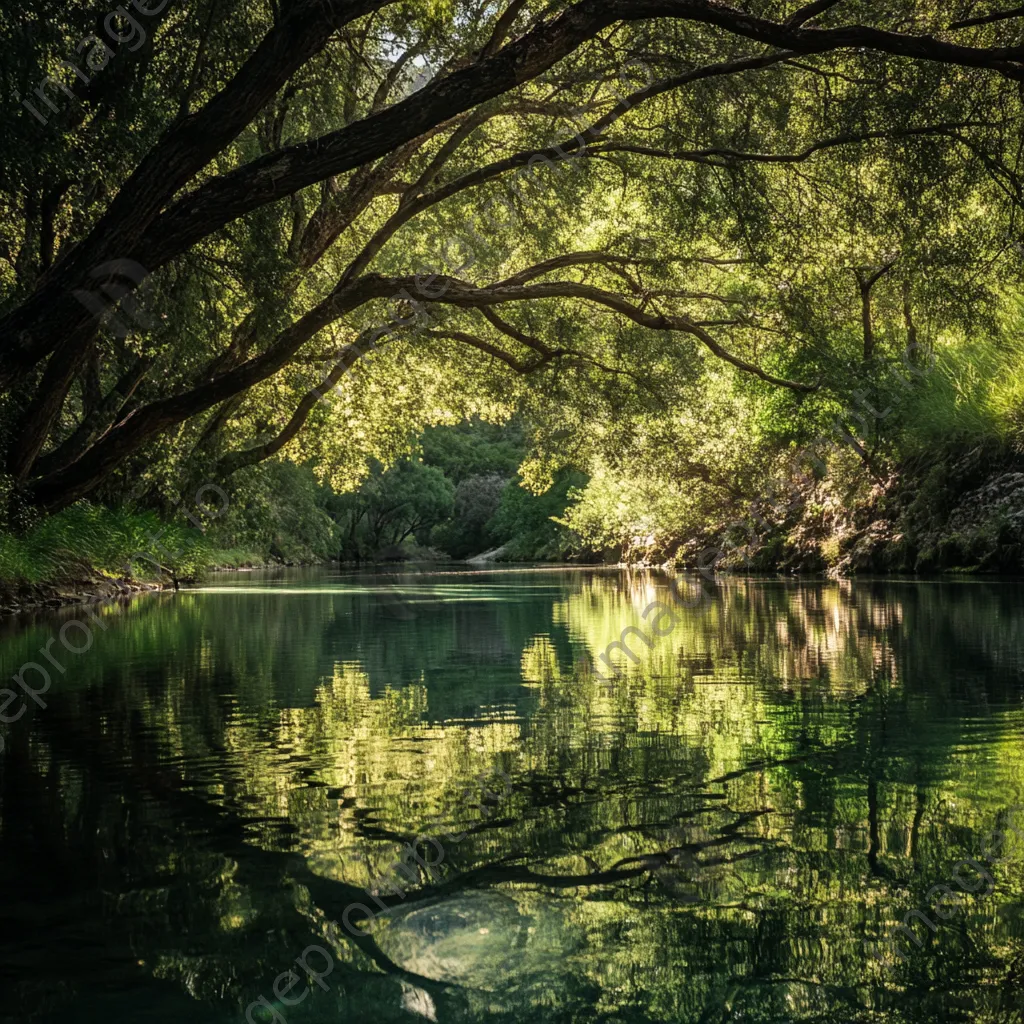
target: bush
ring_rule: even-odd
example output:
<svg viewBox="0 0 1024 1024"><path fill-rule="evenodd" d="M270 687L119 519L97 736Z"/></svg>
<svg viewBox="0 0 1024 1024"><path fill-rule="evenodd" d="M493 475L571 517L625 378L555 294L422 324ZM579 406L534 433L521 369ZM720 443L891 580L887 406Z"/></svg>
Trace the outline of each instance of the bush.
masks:
<svg viewBox="0 0 1024 1024"><path fill-rule="evenodd" d="M251 561L264 562L271 556L289 561L308 562L337 557L339 548L339 529L330 512L334 492L319 482L310 468L279 460L258 465L233 477L230 499L226 514L211 523L210 536L217 545L225 550L220 564L229 565L238 559L243 566Z"/></svg>

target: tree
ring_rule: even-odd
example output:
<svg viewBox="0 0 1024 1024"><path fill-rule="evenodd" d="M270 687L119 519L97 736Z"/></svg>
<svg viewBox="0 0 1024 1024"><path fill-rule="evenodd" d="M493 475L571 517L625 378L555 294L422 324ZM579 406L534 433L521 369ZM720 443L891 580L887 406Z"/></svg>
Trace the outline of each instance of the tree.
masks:
<svg viewBox="0 0 1024 1024"><path fill-rule="evenodd" d="M449 517L453 510L454 488L441 471L417 461L403 461L385 471L378 463L357 493L345 496L338 501L338 517L342 522L343 533L347 536L346 547L349 553L373 555L386 546L399 545L414 535L428 536L431 528Z"/></svg>
<svg viewBox="0 0 1024 1024"><path fill-rule="evenodd" d="M586 477L578 472L564 471L556 474L550 486L541 494L532 493L523 487L519 477L507 483L501 495L499 507L488 524L487 532L494 542L505 547L505 557L511 560L528 561L538 559L561 560L578 545L558 518L563 515L574 491L586 483Z"/></svg>
<svg viewBox="0 0 1024 1024"><path fill-rule="evenodd" d="M352 483L373 459L399 457L415 428L468 414L503 415L525 404L545 423L552 465L572 453L584 411L589 425L681 401L710 357L798 401L815 401L846 345L835 324L864 318L863 353L878 354L875 326L893 288L909 288L902 310L926 305L955 321L1021 268L1011 243L1022 192L1016 169L1024 48L1014 43L1015 17L980 24L966 5L883 3L861 25L837 3L812 3L781 16L761 2L749 12L710 0L580 0L558 6L515 0L496 11L462 0L415 5L367 0L306 0L238 7L228 0L198 0L175 7L140 0L94 27L84 12L37 8L47 31L33 35L25 9L5 13L4 85L26 99L1 113L5 221L0 377L8 389L0 417L7 472L28 500L50 510L122 480L197 473L223 477L287 450ZM890 262L895 268L867 292L848 271ZM952 189L979 217L968 226L947 201Z"/></svg>

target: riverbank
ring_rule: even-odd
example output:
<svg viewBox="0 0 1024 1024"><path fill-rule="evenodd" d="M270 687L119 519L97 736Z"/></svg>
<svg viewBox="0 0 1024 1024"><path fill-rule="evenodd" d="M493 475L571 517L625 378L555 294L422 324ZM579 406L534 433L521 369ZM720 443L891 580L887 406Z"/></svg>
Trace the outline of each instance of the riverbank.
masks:
<svg viewBox="0 0 1024 1024"><path fill-rule="evenodd" d="M635 536L603 548L576 533L568 551L559 546L555 561L686 570L714 565L715 572L776 573L837 577L886 574L934 576L943 573L1024 574L1024 458L1005 449L976 447L917 470L906 465L883 481L866 473L791 476L775 496L717 506L718 517L691 520L686 532L654 529L648 538ZM216 572L320 564L332 559L286 540L287 533L275 526L276 539L260 552L246 530L217 536L159 520L153 513L133 513L82 504L43 521L23 535L0 534L0 614L105 600L174 588ZM338 563L357 567L451 560L451 554L410 541L377 550L375 559ZM546 562L543 551L524 559L514 543L470 553L469 565L501 565L508 561Z"/></svg>
<svg viewBox="0 0 1024 1024"><path fill-rule="evenodd" d="M809 474L790 476L772 495L720 505L718 515L692 525L686 534L653 531L649 538L636 537L605 553L624 563L691 569L714 563L716 571L817 574L835 578L859 575L968 573L1014 575L1024 572L1024 457L1010 452L977 448L921 469L902 467L882 479L863 473L858 476L835 474L817 478Z"/></svg>
<svg viewBox="0 0 1024 1024"><path fill-rule="evenodd" d="M80 576L59 581L37 583L0 581L0 615L8 615L78 604L94 603L172 588L175 584L170 580L153 582L106 578L96 574L88 577Z"/></svg>
<svg viewBox="0 0 1024 1024"><path fill-rule="evenodd" d="M31 611L112 600L168 590L176 590L183 586L199 582L207 573L229 573L326 564L322 561L296 561L277 559L244 558L236 562L226 562L204 566L201 572L195 575L184 577L166 573L154 579L109 576L89 567L81 567L58 578L34 582L0 579L0 615L8 615Z"/></svg>
<svg viewBox="0 0 1024 1024"><path fill-rule="evenodd" d="M249 535L200 530L192 525L160 517L154 512L117 509L81 502L55 515L38 519L31 528L0 533L0 614L107 600L174 588L200 579L209 572L317 563L324 559L282 537L261 545L249 540Z"/></svg>

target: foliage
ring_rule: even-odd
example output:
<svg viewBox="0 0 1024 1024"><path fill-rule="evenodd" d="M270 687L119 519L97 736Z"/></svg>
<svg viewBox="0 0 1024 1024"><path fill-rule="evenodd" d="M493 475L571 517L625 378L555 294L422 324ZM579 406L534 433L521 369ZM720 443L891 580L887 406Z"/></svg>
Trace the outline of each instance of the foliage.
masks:
<svg viewBox="0 0 1024 1024"><path fill-rule="evenodd" d="M586 477L578 471L560 471L549 490L538 495L524 488L518 476L505 485L498 508L488 525L488 533L495 543L506 546L502 558L507 561L562 560L579 549L578 539L558 520L564 513L572 492L586 481Z"/></svg>
<svg viewBox="0 0 1024 1024"><path fill-rule="evenodd" d="M497 472L466 477L459 482L455 490L453 515L450 521L435 528L431 538L432 544L457 559L481 553L489 545L488 525L498 509L508 479Z"/></svg>
<svg viewBox="0 0 1024 1024"><path fill-rule="evenodd" d="M215 559L215 549L203 535L189 525L161 522L154 513L113 510L80 502L41 522L24 536L0 533L0 580L15 583L33 583L87 578L94 570L111 577L150 580L165 577L167 570L182 578L195 577Z"/></svg>
<svg viewBox="0 0 1024 1024"><path fill-rule="evenodd" d="M516 54L548 52L563 23L540 1L481 11L459 0L427 5L352 4L342 24L328 25L319 6L231 5L189 0L144 21L145 37L81 80L64 61L94 26L88 11L46 2L36 12L4 11L3 75L9 94L32 98L45 69L67 76L74 100L52 83L44 124L13 101L0 111L2 240L0 377L9 385L0 408L0 441L18 494L6 511L14 526L24 500L54 510L84 495L160 509L180 480L218 480L247 495L246 468L272 458L292 459L342 491L412 454L422 430L476 416L499 424L516 415L527 449L502 467L542 490L560 469L614 465L611 442L639 423L657 462L680 409L718 410L686 443L699 450L720 438L719 425L739 404L755 445L816 435L858 387L875 391L912 336L938 352L951 339L984 337L1022 276L1016 239L1020 97L996 45L1009 25L956 29L972 58L960 60L934 38L959 13L924 1L822 11L814 47L771 6L754 4L776 41L763 56L744 19L720 12L712 26L693 7L584 27L569 49L527 68ZM131 257L152 271L135 311L125 303L100 332L73 297L103 260ZM252 88L249 58L264 38L283 39L301 34L302 45L269 48L296 63L263 68L278 87ZM373 160L354 155L385 119L391 133ZM502 60L521 69L495 92L480 91ZM318 518L299 548L322 551L328 539ZM288 175L314 158L337 162L296 182ZM486 471L467 462L448 474L453 483ZM458 462L459 451L434 452L428 432L424 458ZM259 108L231 107L228 97L271 97ZM459 68L461 107L444 92ZM874 333L862 330L864 280ZM189 139L208 138L209 152L192 152ZM253 526L269 537L265 506ZM371 345L366 332L391 324Z"/></svg>
<svg viewBox="0 0 1024 1024"><path fill-rule="evenodd" d="M939 448L964 448L995 442L1018 448L1024 443L1024 309L1017 300L1010 304L999 326L991 332L950 339L934 356L934 365L918 387L909 394L899 411L903 436L900 441L910 457L933 453Z"/></svg>
<svg viewBox="0 0 1024 1024"><path fill-rule="evenodd" d="M427 430L422 437L423 462L408 458L387 469L378 464L372 468L370 477L353 492L333 497L330 508L341 530L344 557L366 558L407 556L417 553L409 546L411 539L458 560L504 545L504 558L514 560L561 559L577 547L571 533L554 520L565 513L572 489L584 483L586 477L576 471L559 471L552 486L538 495L524 488L515 467L526 451L521 424L514 422L498 426L476 420Z"/></svg>
<svg viewBox="0 0 1024 1024"><path fill-rule="evenodd" d="M230 502L224 515L210 522L211 536L221 548L233 550L246 561L253 550L263 553L263 560L270 556L288 561L318 561L337 557L339 530L330 513L333 492L318 481L310 468L297 466L289 462L275 461L249 469L238 475Z"/></svg>
<svg viewBox="0 0 1024 1024"><path fill-rule="evenodd" d="M411 536L425 543L432 528L448 518L453 511L455 488L439 469L416 460L405 460L386 470L379 463L372 467L370 476L356 492L335 497L332 502L332 511L342 535L342 552L345 557L372 558L381 554L386 548L399 546Z"/></svg>
<svg viewBox="0 0 1024 1024"><path fill-rule="evenodd" d="M424 431L420 439L423 462L436 466L456 485L470 477L494 474L510 478L526 454L527 444L522 423L517 421L501 424L493 424L475 418L450 426L431 427Z"/></svg>
<svg viewBox="0 0 1024 1024"><path fill-rule="evenodd" d="M320 5L186 0L138 20L137 39L103 49L90 11L48 1L0 13L0 75L16 101L0 110L0 440L4 522L16 532L79 499L170 516L184 494L210 480L232 495L222 543L298 560L395 544L450 519L443 477L409 469L419 456L457 488L476 476L516 474L536 493L581 472L592 479L567 514L557 487L530 513L525 498L508 496L490 534L481 512L456 516L437 535L453 551L536 534L520 551L568 550L550 516L564 519L588 547L659 559L758 515L782 538L797 528L789 512L766 514L766 491L798 484L789 459L846 431L871 482L924 471L932 454L990 444L1013 452L1022 420L1020 335L1012 323L1022 280L1019 74L1002 50L1018 19L952 26L973 12L969 2L826 5L805 28L762 0L741 15L723 6L709 22L700 3L621 15L574 3L561 16L540 0L508 5L352 3L330 23ZM807 497L822 508L875 486L849 480L849 460L823 455L830 494ZM119 306L98 268L129 259L117 273L145 277ZM901 383L899 367L930 355L937 365L928 382Z"/></svg>

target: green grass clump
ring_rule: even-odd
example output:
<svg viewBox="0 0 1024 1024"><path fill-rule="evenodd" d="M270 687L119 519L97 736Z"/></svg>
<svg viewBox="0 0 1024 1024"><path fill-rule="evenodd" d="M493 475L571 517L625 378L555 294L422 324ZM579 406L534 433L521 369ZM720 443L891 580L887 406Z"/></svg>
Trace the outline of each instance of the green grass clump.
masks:
<svg viewBox="0 0 1024 1024"><path fill-rule="evenodd" d="M1000 444L1019 448L1024 437L1024 301L1012 302L998 333L946 339L935 353L934 364L921 385L899 397L904 430L901 447L905 456L931 455L986 445Z"/></svg>
<svg viewBox="0 0 1024 1024"><path fill-rule="evenodd" d="M11 583L57 582L93 571L111 577L150 581L172 574L181 578L193 578L211 563L212 546L199 531L187 525L163 522L153 513L110 509L83 501L41 521L22 536L0 531L0 581Z"/></svg>
<svg viewBox="0 0 1024 1024"><path fill-rule="evenodd" d="M266 555L248 547L212 548L209 553L209 565L224 568L230 568L234 569L259 567L265 565L267 560Z"/></svg>

